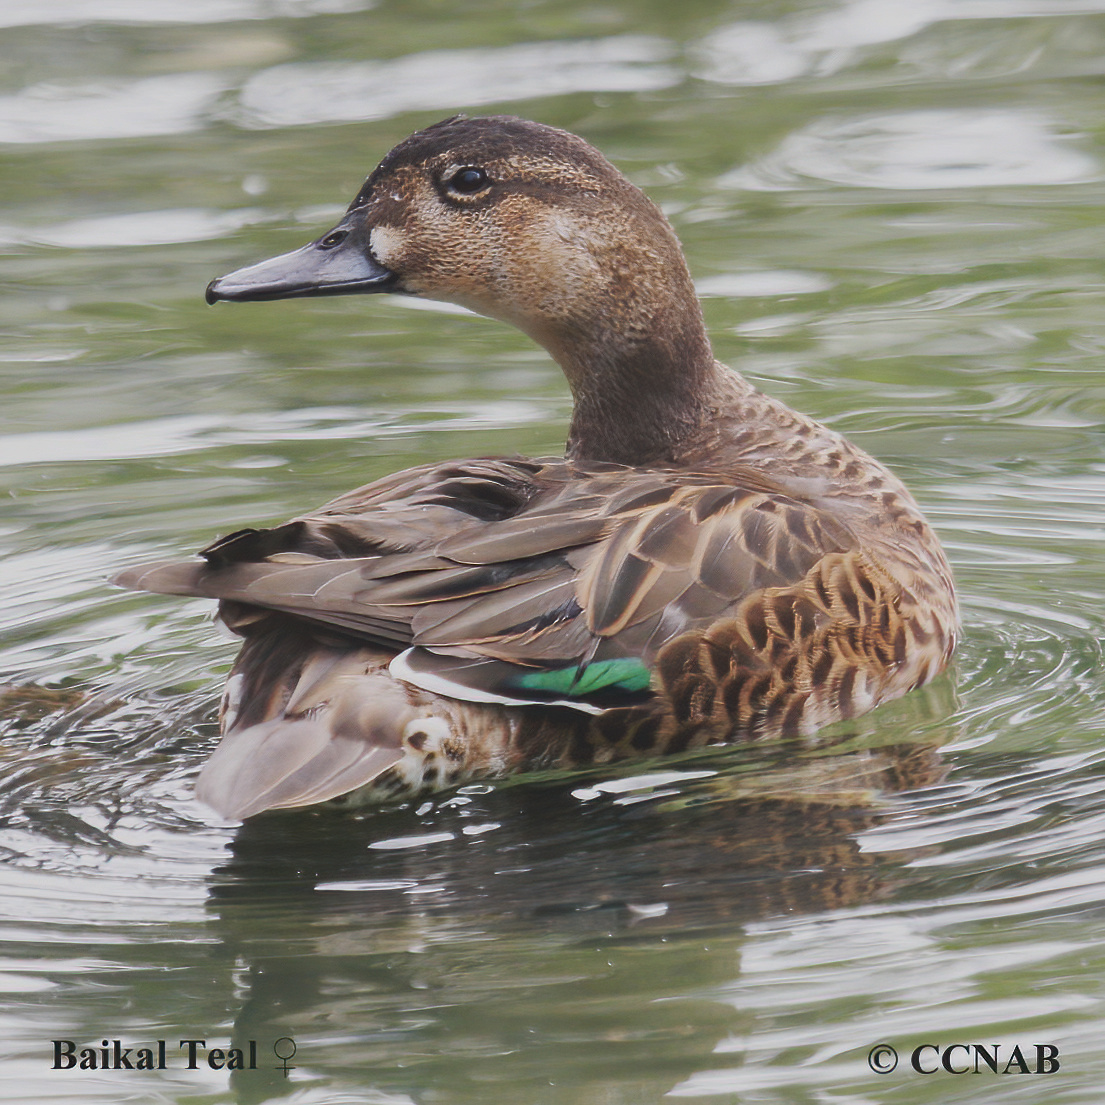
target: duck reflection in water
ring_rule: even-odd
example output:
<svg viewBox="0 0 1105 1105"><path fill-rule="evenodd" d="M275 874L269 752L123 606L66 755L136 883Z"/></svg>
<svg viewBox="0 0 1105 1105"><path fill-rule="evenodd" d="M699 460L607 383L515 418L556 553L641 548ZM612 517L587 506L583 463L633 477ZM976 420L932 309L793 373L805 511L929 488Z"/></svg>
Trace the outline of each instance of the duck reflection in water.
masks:
<svg viewBox="0 0 1105 1105"><path fill-rule="evenodd" d="M677 758L667 774L598 776L465 790L420 813L410 808L358 816L319 811L251 819L237 831L229 862L211 877L209 905L225 958L239 966L244 993L234 1032L241 1040L286 1033L299 1039L301 1055L333 1086L371 1084L420 1105L441 1099L475 1101L487 1078L516 1086L525 1071L559 1070L571 1079L601 1081L621 1069L641 1101L661 1100L679 1081L713 1065L718 1041L748 1031L748 1017L721 992L739 984L746 926L765 919L845 909L892 898L907 881L904 853L883 854L859 840L879 824L894 793L939 784L944 770L936 748L915 744L855 751L797 763L791 746L752 757L739 747ZM564 1101L605 1101L578 1083ZM243 1099L251 1099L250 1077L234 1076ZM340 1032L326 1028L339 1015Z"/></svg>

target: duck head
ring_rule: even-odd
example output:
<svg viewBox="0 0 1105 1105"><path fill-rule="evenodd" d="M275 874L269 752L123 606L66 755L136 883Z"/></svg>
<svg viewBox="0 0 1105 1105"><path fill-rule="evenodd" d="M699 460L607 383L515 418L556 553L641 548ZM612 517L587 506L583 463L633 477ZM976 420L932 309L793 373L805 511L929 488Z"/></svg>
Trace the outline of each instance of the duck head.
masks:
<svg viewBox="0 0 1105 1105"><path fill-rule="evenodd" d="M689 273L676 235L657 207L587 142L568 132L509 116L468 119L456 116L416 133L395 147L371 174L338 225L305 247L213 280L206 300L260 300L359 293L396 292L453 303L514 325L548 349L564 370L576 400L569 455L634 463L670 455L670 440L687 431L688 409L714 364Z"/></svg>

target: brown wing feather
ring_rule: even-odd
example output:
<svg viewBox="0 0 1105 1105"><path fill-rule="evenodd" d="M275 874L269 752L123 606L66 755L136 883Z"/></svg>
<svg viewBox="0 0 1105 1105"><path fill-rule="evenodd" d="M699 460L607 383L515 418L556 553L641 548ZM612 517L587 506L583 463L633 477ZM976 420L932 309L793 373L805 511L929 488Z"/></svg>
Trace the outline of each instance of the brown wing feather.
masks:
<svg viewBox="0 0 1105 1105"><path fill-rule="evenodd" d="M206 549L207 564L161 565L125 572L118 581L142 589L201 595L288 613L392 649L410 643L463 650L507 661L560 666L594 656L601 641L603 655L638 655L649 664L667 642L697 626L723 617L753 593L798 583L822 557L856 544L848 528L809 502L787 495L757 472L719 477L603 465L589 469L563 462L480 461L417 468L346 495L316 512L270 531L243 531Z"/></svg>

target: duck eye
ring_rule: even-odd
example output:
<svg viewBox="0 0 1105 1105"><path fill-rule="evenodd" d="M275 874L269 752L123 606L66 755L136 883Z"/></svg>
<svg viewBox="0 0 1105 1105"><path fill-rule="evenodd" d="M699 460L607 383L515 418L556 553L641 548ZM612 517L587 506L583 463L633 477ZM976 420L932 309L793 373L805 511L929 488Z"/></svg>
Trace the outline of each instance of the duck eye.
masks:
<svg viewBox="0 0 1105 1105"><path fill-rule="evenodd" d="M484 189L491 183L483 168L468 166L457 170L446 182L446 187L452 192L463 195L472 195Z"/></svg>

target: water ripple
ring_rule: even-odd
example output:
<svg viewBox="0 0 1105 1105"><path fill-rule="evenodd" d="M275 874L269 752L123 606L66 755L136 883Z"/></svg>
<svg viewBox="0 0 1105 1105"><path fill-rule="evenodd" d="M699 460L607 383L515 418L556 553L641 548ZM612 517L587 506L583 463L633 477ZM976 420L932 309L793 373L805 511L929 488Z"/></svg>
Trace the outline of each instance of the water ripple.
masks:
<svg viewBox="0 0 1105 1105"><path fill-rule="evenodd" d="M693 74L702 79L728 85L750 85L784 83L812 76L821 77L855 67L859 55L868 48L910 39L936 24L953 21L1001 21L1098 13L1105 9L1100 0L888 0L845 0L829 10L817 9L813 13L797 12L772 21L742 20L720 26L690 46ZM988 34L1000 33L1000 25Z"/></svg>
<svg viewBox="0 0 1105 1105"><path fill-rule="evenodd" d="M668 63L674 49L665 39L639 35L627 35L594 40L533 42L491 49L435 50L387 60L340 63L299 63L276 66L251 76L241 90L237 106L227 113L239 125L264 128L386 118L408 111L453 109L458 102L458 89L463 89L463 104L474 106L581 92L648 91L670 87L681 79L681 73Z"/></svg>
<svg viewBox="0 0 1105 1105"><path fill-rule="evenodd" d="M786 137L775 151L751 165L736 169L720 178L721 186L758 191L788 190L820 181L857 187L911 190L1065 184L1098 179L1101 169L1097 160L1078 146L1061 125L1038 110L957 108L867 115L856 118L822 119Z"/></svg>
<svg viewBox="0 0 1105 1105"><path fill-rule="evenodd" d="M63 26L111 23L135 25L150 24L214 24L244 20L305 17L368 10L376 5L377 0L155 0L52 0L48 5L35 0L7 0L0 10L0 26L9 27L38 25Z"/></svg>
<svg viewBox="0 0 1105 1105"><path fill-rule="evenodd" d="M313 441L370 439L426 432L432 426L444 431L480 427L511 426L540 421L546 413L542 406L522 400L503 399L497 402L446 401L435 405L441 416L428 425L423 411L410 421L391 414L365 417L365 412L340 408L300 408L291 411L236 414L232 423L220 415L183 415L117 425L15 434L0 439L0 467L148 457L162 457L232 444L270 445L278 441Z"/></svg>
<svg viewBox="0 0 1105 1105"><path fill-rule="evenodd" d="M213 110L220 94L229 86L227 81L210 73L194 72L154 76L133 81L87 82L68 85L55 82L32 85L15 94L0 97L0 144L28 144L64 141L89 141L180 134L201 128Z"/></svg>

